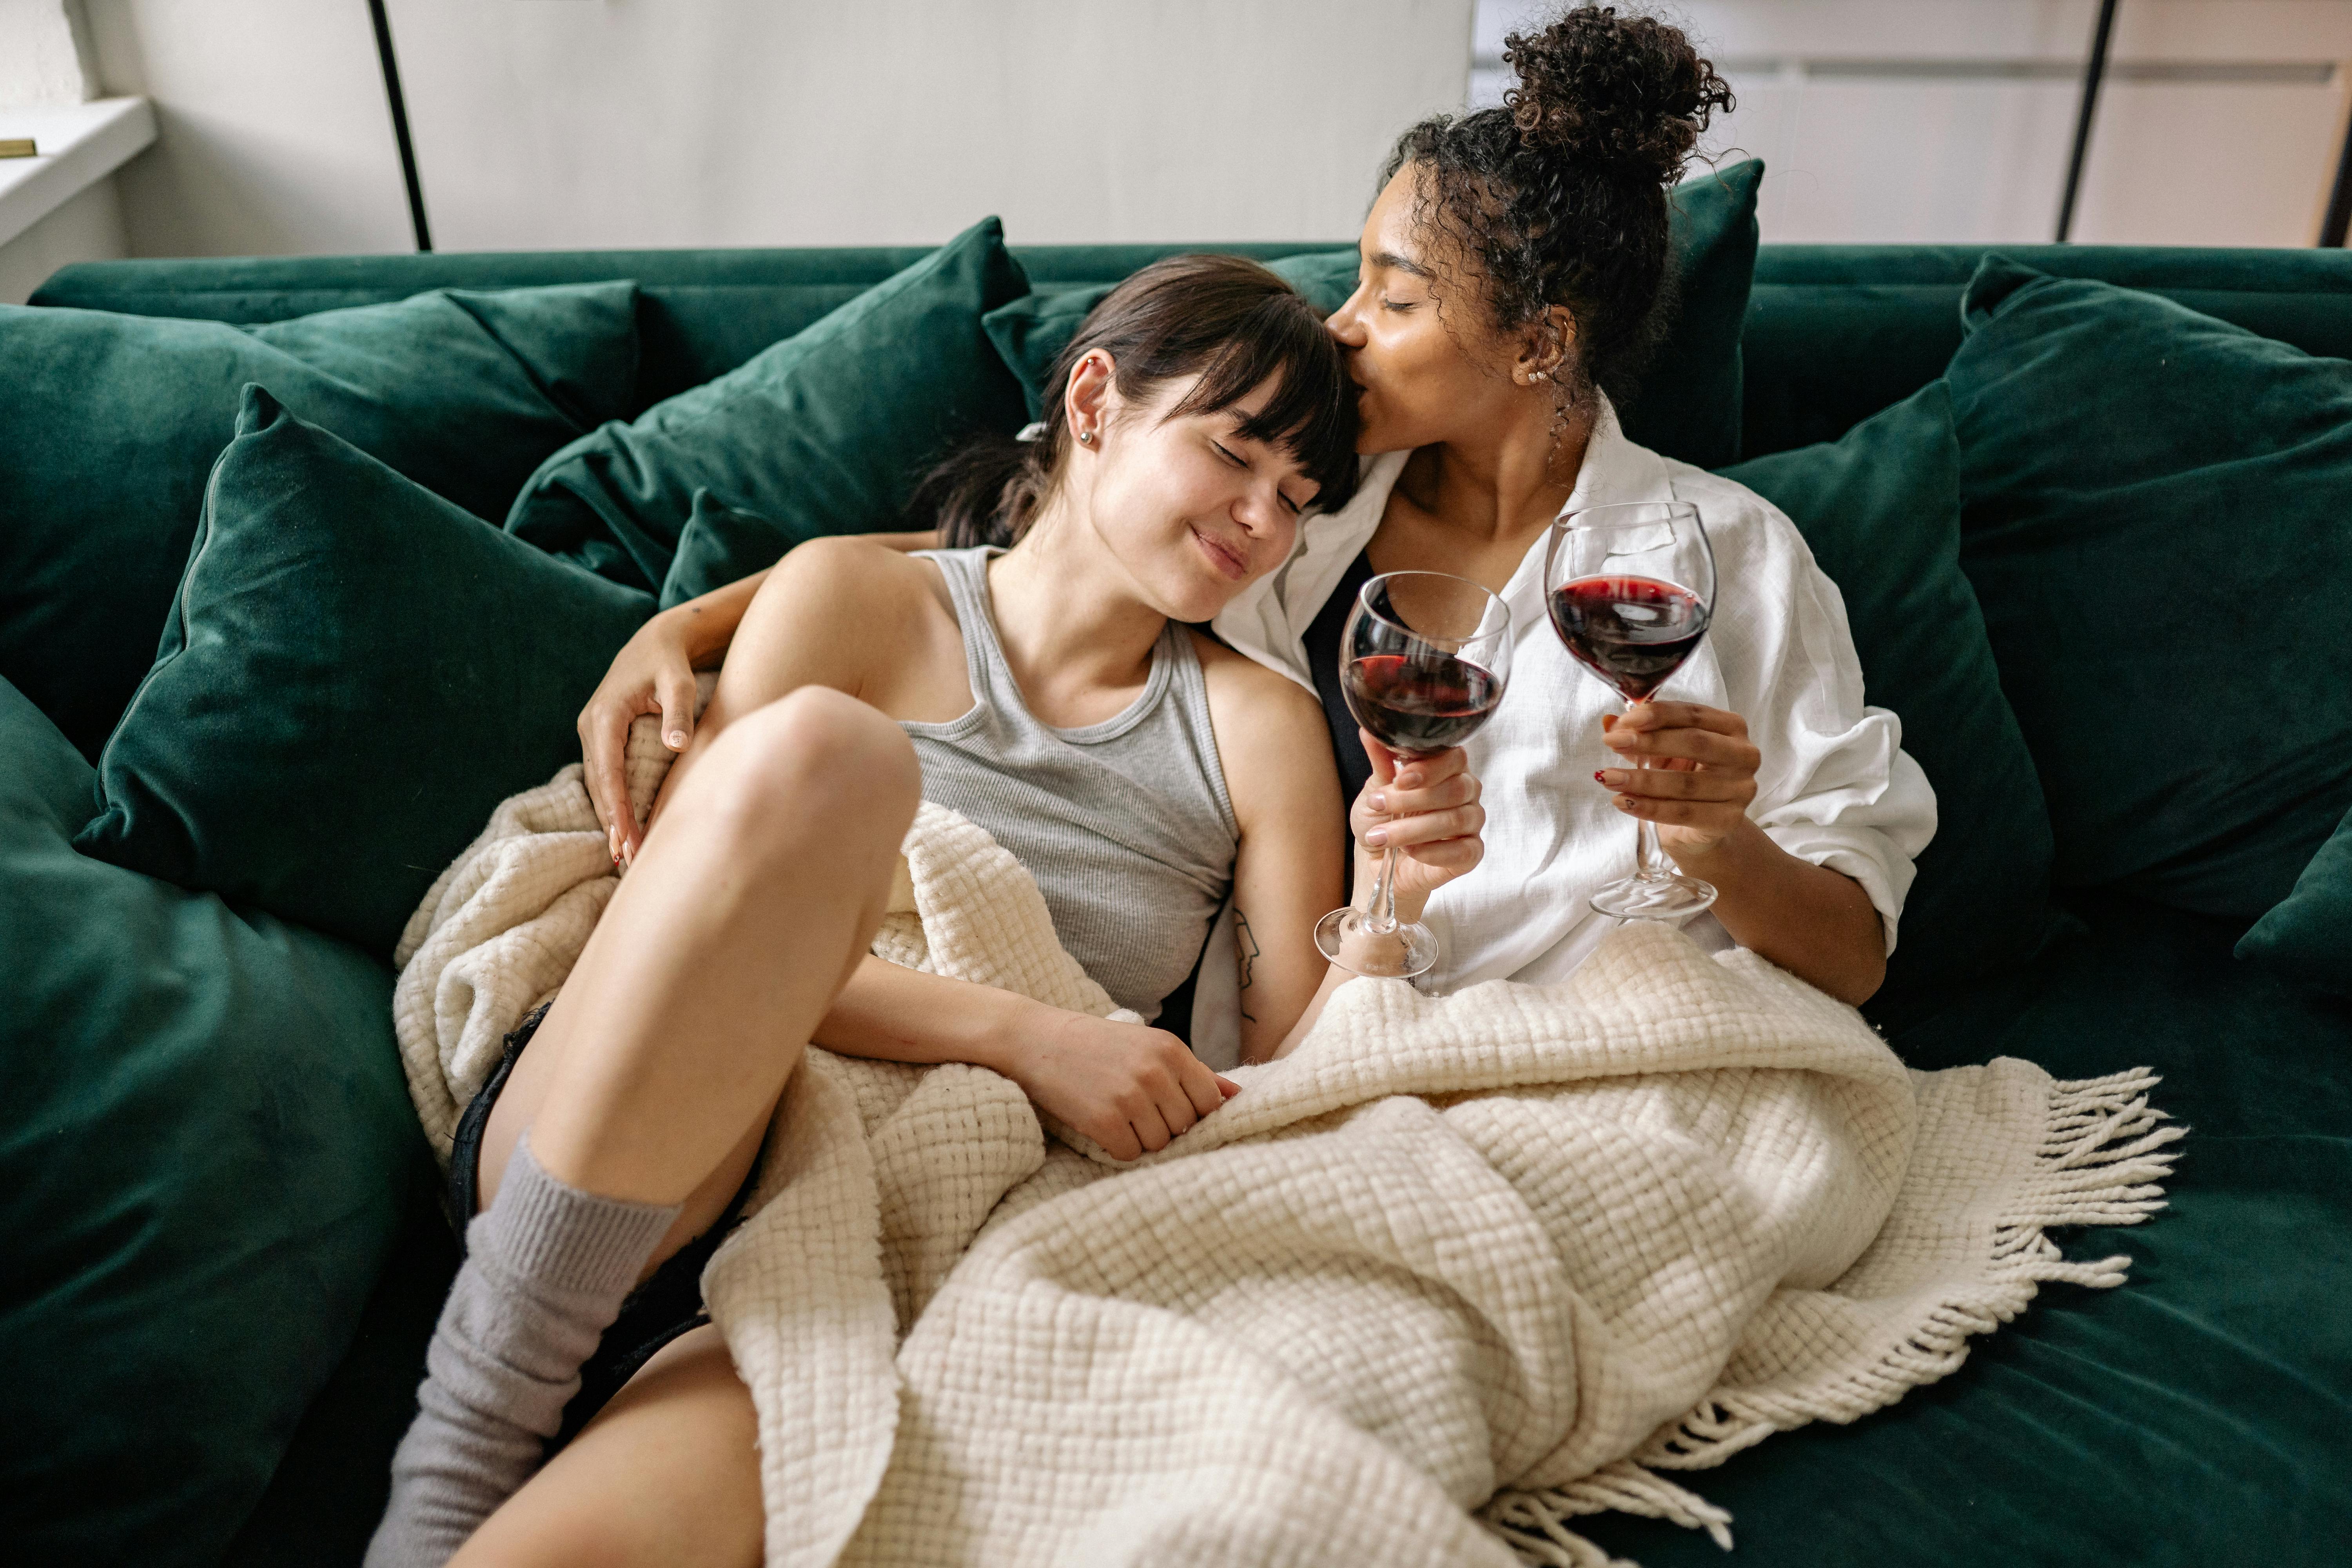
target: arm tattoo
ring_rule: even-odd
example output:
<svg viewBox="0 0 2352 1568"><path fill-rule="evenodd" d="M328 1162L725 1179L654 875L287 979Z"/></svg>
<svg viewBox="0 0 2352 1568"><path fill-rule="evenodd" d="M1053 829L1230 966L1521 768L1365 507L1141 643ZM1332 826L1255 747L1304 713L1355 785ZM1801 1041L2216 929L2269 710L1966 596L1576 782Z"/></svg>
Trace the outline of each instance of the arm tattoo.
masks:
<svg viewBox="0 0 2352 1568"><path fill-rule="evenodd" d="M1245 914L1236 907L1234 910L1234 931L1240 991L1246 993L1253 984L1255 961L1260 956L1261 950L1255 941ZM1255 1023L1255 1016L1248 1011L1244 995L1240 1016L1244 1019Z"/></svg>

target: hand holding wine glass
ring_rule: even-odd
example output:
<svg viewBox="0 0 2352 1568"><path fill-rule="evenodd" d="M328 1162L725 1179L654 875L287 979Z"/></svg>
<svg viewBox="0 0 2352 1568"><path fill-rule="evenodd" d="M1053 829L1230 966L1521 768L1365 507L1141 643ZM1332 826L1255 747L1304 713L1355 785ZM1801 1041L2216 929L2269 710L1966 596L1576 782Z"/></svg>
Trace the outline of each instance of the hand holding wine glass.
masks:
<svg viewBox="0 0 2352 1568"><path fill-rule="evenodd" d="M1401 920L1396 899L1400 846L1460 835L1446 830L1484 821L1475 805L1475 780L1463 784L1457 748L1493 713L1505 690L1511 652L1510 615L1498 597L1474 582L1440 573L1407 572L1375 575L1360 590L1342 636L1340 675L1344 698L1365 734L1376 775L1350 816L1360 844L1381 853L1381 868L1365 907L1333 910L1316 927L1317 946L1333 963L1359 973L1408 978L1430 969L1439 953L1435 936L1409 907ZM1460 873L1444 863L1468 852L1416 851L1415 861L1438 874L1428 887Z"/></svg>

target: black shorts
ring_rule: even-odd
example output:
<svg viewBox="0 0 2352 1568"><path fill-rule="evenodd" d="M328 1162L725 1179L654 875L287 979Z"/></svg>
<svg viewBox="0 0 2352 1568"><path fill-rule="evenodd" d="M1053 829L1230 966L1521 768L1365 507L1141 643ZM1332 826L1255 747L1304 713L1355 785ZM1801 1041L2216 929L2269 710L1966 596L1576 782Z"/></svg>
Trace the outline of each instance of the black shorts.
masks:
<svg viewBox="0 0 2352 1568"><path fill-rule="evenodd" d="M546 1449L550 1458L572 1437L655 1353L679 1336L710 1321L701 1296L700 1277L711 1257L739 1222L761 1172L758 1157L719 1221L667 1258L626 1298L616 1319L582 1370L580 1390L565 1408L562 1426ZM505 1039L501 1062L467 1107L455 1133L446 1200L463 1251L467 1226L478 1210L480 1148L489 1114L520 1056L548 1010L544 1005L531 1012Z"/></svg>

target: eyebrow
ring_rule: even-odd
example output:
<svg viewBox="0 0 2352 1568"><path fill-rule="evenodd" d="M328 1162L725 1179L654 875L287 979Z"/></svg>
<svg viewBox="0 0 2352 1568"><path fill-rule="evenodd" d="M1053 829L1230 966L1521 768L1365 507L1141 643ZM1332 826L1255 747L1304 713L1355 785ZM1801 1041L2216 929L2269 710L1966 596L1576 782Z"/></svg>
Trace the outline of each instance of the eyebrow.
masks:
<svg viewBox="0 0 2352 1568"><path fill-rule="evenodd" d="M1396 269L1423 279L1433 279L1433 274L1431 269L1413 260L1392 252L1383 250L1373 253L1370 258L1373 267Z"/></svg>

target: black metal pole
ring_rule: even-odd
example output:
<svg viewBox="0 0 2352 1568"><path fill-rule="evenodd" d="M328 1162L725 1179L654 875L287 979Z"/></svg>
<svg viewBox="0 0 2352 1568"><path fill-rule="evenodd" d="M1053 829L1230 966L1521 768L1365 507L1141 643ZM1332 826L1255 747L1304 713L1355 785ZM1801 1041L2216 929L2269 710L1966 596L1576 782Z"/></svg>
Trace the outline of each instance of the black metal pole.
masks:
<svg viewBox="0 0 2352 1568"><path fill-rule="evenodd" d="M2329 202L2323 219L2317 243L2320 247L2343 248L2347 245L2347 228L2352 228L2352 115L2347 115L2344 145L2340 153Z"/></svg>
<svg viewBox="0 0 2352 1568"><path fill-rule="evenodd" d="M2058 244L2068 241L2099 92L2105 68L2117 0L2101 0L2091 55L2085 68L2078 118L2055 236Z"/></svg>
<svg viewBox="0 0 2352 1568"><path fill-rule="evenodd" d="M416 161L415 156L394 50L383 0L369 0L380 65L404 177L416 251L426 254L433 249Z"/></svg>

